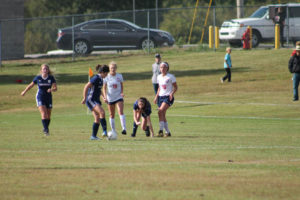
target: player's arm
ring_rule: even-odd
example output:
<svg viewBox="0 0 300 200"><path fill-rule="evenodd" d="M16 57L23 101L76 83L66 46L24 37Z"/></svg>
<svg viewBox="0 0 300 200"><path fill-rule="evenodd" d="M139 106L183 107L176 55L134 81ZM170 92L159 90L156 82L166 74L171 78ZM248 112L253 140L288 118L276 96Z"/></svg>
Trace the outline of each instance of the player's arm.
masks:
<svg viewBox="0 0 300 200"><path fill-rule="evenodd" d="M25 90L21 92L21 96L24 96L27 92L29 90L33 87L35 83L33 82L31 82L25 89Z"/></svg>
<svg viewBox="0 0 300 200"><path fill-rule="evenodd" d="M87 95L88 89L92 87L92 84L93 83L89 82L84 86L83 93L83 99L81 103L84 104L85 104Z"/></svg>
<svg viewBox="0 0 300 200"><path fill-rule="evenodd" d="M124 97L123 88L123 82L120 83L121 87L121 96Z"/></svg>
<svg viewBox="0 0 300 200"><path fill-rule="evenodd" d="M49 93L58 91L57 90L57 84L55 83L53 83L51 88L46 91Z"/></svg>
<svg viewBox="0 0 300 200"><path fill-rule="evenodd" d="M147 117L147 125L149 126L151 133L151 137L154 137L154 132L153 127L151 121L150 115L148 116Z"/></svg>
<svg viewBox="0 0 300 200"><path fill-rule="evenodd" d="M102 93L102 97L104 101L104 102L108 103L107 98L107 83L105 83L103 84Z"/></svg>
<svg viewBox="0 0 300 200"><path fill-rule="evenodd" d="M134 121L136 125L140 125L141 123L139 120L140 116L139 118L140 114L137 110L133 110L133 115Z"/></svg>
<svg viewBox="0 0 300 200"><path fill-rule="evenodd" d="M170 95L170 100L172 100L174 95L178 88L177 84L175 81L173 84L172 82L173 88L173 89Z"/></svg>

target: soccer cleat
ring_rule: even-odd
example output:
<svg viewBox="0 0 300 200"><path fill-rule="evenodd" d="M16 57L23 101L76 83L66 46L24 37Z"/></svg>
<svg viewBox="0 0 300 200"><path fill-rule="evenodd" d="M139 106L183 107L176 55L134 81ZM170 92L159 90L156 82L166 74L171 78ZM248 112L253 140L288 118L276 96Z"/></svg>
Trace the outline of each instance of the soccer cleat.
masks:
<svg viewBox="0 0 300 200"><path fill-rule="evenodd" d="M171 137L171 133L169 132L170 133L165 133L165 137Z"/></svg>
<svg viewBox="0 0 300 200"><path fill-rule="evenodd" d="M163 130L159 130L158 135L157 133L157 137L163 137L164 135L163 134Z"/></svg>
<svg viewBox="0 0 300 200"><path fill-rule="evenodd" d="M96 136L92 136L91 135L90 140L99 140L101 139Z"/></svg>
<svg viewBox="0 0 300 200"><path fill-rule="evenodd" d="M136 137L136 135L137 134L133 133L132 132L131 137Z"/></svg>
<svg viewBox="0 0 300 200"><path fill-rule="evenodd" d="M48 129L44 129L43 131L45 135L45 136L49 136L50 134Z"/></svg>
<svg viewBox="0 0 300 200"><path fill-rule="evenodd" d="M146 137L149 137L150 135L150 131L148 130L145 131Z"/></svg>
<svg viewBox="0 0 300 200"><path fill-rule="evenodd" d="M123 135L126 135L127 133L125 129L121 132Z"/></svg>
<svg viewBox="0 0 300 200"><path fill-rule="evenodd" d="M107 131L105 131L102 133L102 137L107 137Z"/></svg>

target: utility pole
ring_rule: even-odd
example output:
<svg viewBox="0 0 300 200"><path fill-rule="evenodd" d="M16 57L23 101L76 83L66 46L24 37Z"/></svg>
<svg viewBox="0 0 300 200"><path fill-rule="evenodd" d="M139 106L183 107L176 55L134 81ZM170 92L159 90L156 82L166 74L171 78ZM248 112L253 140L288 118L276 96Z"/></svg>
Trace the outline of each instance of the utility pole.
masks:
<svg viewBox="0 0 300 200"><path fill-rule="evenodd" d="M237 18L243 18L244 14L244 0L236 0L237 12Z"/></svg>

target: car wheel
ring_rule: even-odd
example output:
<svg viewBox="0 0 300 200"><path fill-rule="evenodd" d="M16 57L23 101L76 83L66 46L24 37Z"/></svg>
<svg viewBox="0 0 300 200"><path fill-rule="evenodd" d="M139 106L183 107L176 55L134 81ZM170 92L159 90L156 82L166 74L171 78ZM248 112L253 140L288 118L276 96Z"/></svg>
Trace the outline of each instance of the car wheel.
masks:
<svg viewBox="0 0 300 200"><path fill-rule="evenodd" d="M82 55L90 53L90 50L88 42L83 40L78 40L77 42L76 40L74 47L74 51L76 54L80 54Z"/></svg>
<svg viewBox="0 0 300 200"><path fill-rule="evenodd" d="M148 48L148 43L149 43L149 48L151 49L155 48L155 44L153 40L151 39L149 39L149 42L148 42L148 38L144 38L146 39L143 39L140 45L140 46L143 50L147 50Z"/></svg>
<svg viewBox="0 0 300 200"><path fill-rule="evenodd" d="M255 30L253 30L252 33L252 47L257 47L259 44L261 40L261 37L259 32Z"/></svg>

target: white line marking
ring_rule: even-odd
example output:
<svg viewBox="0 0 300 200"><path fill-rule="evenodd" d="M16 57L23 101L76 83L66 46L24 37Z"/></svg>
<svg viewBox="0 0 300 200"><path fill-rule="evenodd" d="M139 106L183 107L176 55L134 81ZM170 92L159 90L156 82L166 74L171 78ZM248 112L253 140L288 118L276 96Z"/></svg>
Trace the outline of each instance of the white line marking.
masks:
<svg viewBox="0 0 300 200"><path fill-rule="evenodd" d="M259 103L241 103L225 102L202 102L186 101L177 100L174 102L179 103L186 103L195 104L208 105L206 104L211 105L253 105L270 106L285 106L300 107L300 105L294 104L275 104Z"/></svg>

